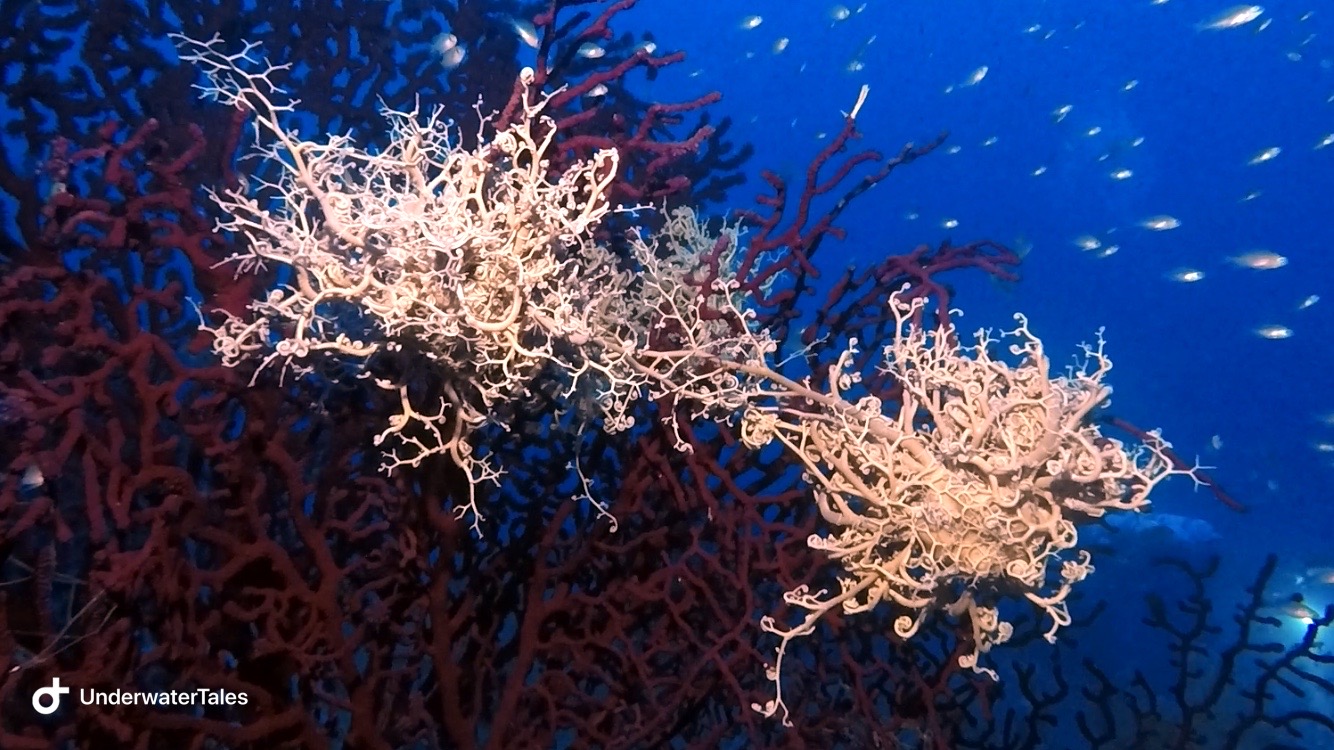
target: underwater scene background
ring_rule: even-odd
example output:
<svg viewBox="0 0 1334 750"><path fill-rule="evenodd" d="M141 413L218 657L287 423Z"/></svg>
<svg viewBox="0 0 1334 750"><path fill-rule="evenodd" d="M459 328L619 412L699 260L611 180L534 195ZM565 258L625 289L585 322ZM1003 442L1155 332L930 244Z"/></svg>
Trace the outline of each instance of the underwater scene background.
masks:
<svg viewBox="0 0 1334 750"><path fill-rule="evenodd" d="M1334 11L1311 3L1261 7L1188 0L1081 2L317 0L290 4L0 0L0 130L0 748L1334 748L1334 562L1328 489L1334 466L1329 196L1334 193ZM46 712L37 696L61 683L73 690Z"/></svg>

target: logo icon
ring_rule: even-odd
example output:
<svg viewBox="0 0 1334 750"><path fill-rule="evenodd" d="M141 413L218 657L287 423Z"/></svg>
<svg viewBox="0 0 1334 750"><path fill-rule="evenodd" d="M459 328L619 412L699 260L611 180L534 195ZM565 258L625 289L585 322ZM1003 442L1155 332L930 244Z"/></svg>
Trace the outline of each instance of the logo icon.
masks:
<svg viewBox="0 0 1334 750"><path fill-rule="evenodd" d="M35 691L32 698L32 703L34 710L43 715L49 715L58 710L61 700L61 696L70 692L70 688L61 686L59 678L53 678L51 686L41 688Z"/></svg>

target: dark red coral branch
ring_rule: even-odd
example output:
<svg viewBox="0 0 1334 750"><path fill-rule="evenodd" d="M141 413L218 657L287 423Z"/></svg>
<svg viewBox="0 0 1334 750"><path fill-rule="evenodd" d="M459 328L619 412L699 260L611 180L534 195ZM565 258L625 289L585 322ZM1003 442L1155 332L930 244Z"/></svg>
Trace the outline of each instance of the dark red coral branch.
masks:
<svg viewBox="0 0 1334 750"><path fill-rule="evenodd" d="M684 136L670 134L685 114L699 112L722 98L720 92L709 92L688 101L668 103L643 102L631 94L626 80L633 71L642 70L653 76L658 70L685 60L684 52L657 53L655 45L624 39L616 45L598 46L600 54L592 60L579 51L584 44L602 45L614 37L610 23L619 14L635 6L638 0L620 0L608 3L588 25L579 26L593 15L582 10L566 21L558 20L563 10L593 3L582 0L555 0L532 20L539 36L536 63L530 81L516 80L511 98L497 119L498 127L513 122L523 114L523 107L549 91L546 111L557 127L561 158L551 165L557 173L576 161L589 159L598 149L616 149L620 158L620 178L613 185L610 196L615 203L631 204L687 194L692 183L679 168L716 134L715 128L701 123Z"/></svg>

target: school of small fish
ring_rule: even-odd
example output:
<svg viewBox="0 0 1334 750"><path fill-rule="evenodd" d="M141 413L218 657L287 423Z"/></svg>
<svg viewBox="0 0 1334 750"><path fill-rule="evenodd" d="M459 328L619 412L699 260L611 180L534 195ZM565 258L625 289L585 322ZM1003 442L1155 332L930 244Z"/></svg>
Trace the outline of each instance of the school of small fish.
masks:
<svg viewBox="0 0 1334 750"><path fill-rule="evenodd" d="M1266 32L1274 18L1263 5L1239 4L1223 7L1199 19L1193 28L1198 33L1223 37L1249 30L1255 34ZM1289 264L1286 257L1272 250L1242 250L1224 258L1231 267L1256 271L1270 271L1284 268ZM980 60L971 70L961 73L944 87L944 93L958 96L965 90L984 87L995 72L992 61ZM1097 159L1108 164L1106 173L1111 182L1133 184L1138 178L1134 169L1117 164L1112 151L1139 147L1146 141L1142 135L1118 144ZM1237 162L1261 170L1277 160L1290 158L1280 145L1256 144L1248 155ZM863 37L843 69L849 73L865 75L876 59L870 54L875 34ZM1121 245L1104 241L1092 233L1075 238L1074 245L1093 258L1109 258L1121 250ZM1143 216L1136 224L1144 231L1164 233L1182 229L1183 220L1169 212ZM824 16L830 28L846 25L853 29L853 19L867 8L864 3L854 8L839 3L829 6ZM1289 339L1296 334L1286 323L1266 322L1254 324L1250 331L1254 336L1269 340ZM1179 267L1163 273L1164 278L1180 284L1196 284L1210 277L1206 270L1192 267ZM1059 102L1050 111L1050 121L1055 125L1066 124L1076 110L1076 103ZM1035 23L1022 28L1021 33L1044 41L1053 39L1062 29ZM797 44L791 36L778 36L770 41L772 54L791 53ZM764 21L762 16L754 14L741 17L737 26L744 32L757 33ZM1147 84L1140 78L1124 78L1114 85L1121 93L1142 91ZM1077 134L1088 139L1106 138L1103 126L1086 122ZM1317 151L1334 146L1334 131L1320 136L1311 147ZM1293 60L1304 59L1299 50L1308 46L1315 35L1310 33L1286 56ZM1295 312L1306 310L1319 301L1319 295L1311 294L1291 310ZM1036 179L1050 172L1049 164L1035 164L1028 173ZM953 229L960 225L956 217L943 217L937 221L942 228ZM946 155L959 155L965 148L958 144L950 144L941 150ZM1252 190L1241 198L1242 202L1255 201L1262 191ZM983 146L994 146L999 139L992 135L981 142ZM1148 0L1149 5L1164 5L1170 0ZM1313 13L1308 12L1300 15L1299 23L1309 20ZM1322 61L1324 70L1334 69L1334 62ZM1081 21L1072 27L1078 31L1085 24ZM827 132L819 132L816 139L826 138ZM907 214L916 219L917 211Z"/></svg>

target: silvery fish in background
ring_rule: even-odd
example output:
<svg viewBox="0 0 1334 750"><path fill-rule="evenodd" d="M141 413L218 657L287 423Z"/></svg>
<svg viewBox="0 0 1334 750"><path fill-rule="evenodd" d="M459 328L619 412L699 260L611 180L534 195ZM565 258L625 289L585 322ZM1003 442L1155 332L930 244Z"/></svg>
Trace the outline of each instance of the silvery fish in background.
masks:
<svg viewBox="0 0 1334 750"><path fill-rule="evenodd" d="M1264 7L1257 5L1238 5L1229 8L1202 22L1197 26L1201 30L1223 30L1241 27L1259 18L1264 12Z"/></svg>
<svg viewBox="0 0 1334 750"><path fill-rule="evenodd" d="M20 486L24 489L32 489L45 485L45 479L40 469L37 465L33 464L26 469L20 481Z"/></svg>

